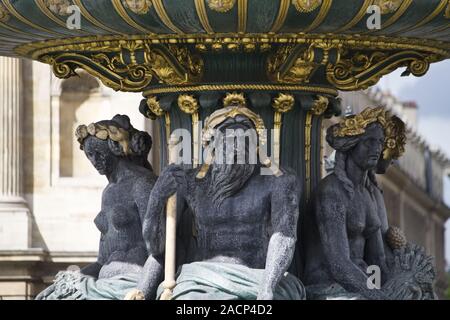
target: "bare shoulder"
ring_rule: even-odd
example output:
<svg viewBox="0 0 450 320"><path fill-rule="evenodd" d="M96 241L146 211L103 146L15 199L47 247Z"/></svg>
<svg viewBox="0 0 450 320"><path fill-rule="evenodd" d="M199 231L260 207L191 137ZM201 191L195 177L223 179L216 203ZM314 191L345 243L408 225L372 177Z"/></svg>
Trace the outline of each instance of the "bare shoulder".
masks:
<svg viewBox="0 0 450 320"><path fill-rule="evenodd" d="M323 197L325 196L329 198L330 197L334 198L337 194L343 191L343 189L342 184L334 173L332 173L327 176L320 181L316 189L316 193L318 197Z"/></svg>
<svg viewBox="0 0 450 320"><path fill-rule="evenodd" d="M345 219L347 203L347 196L341 182L339 180L334 174L330 174L321 181L318 186L314 195L315 211L317 217L322 218L317 222L325 222L325 220L331 220L335 222L340 221L344 221Z"/></svg>
<svg viewBox="0 0 450 320"><path fill-rule="evenodd" d="M272 192L278 193L285 192L289 190L298 194L300 194L300 182L298 177L292 170L286 169L281 169L281 174L277 175L260 175L260 180L264 180L265 184L269 186Z"/></svg>
<svg viewBox="0 0 450 320"><path fill-rule="evenodd" d="M143 170L137 174L136 175L133 180L133 189L136 193L136 191L149 192L151 191L157 179L157 177L152 171L143 168Z"/></svg>

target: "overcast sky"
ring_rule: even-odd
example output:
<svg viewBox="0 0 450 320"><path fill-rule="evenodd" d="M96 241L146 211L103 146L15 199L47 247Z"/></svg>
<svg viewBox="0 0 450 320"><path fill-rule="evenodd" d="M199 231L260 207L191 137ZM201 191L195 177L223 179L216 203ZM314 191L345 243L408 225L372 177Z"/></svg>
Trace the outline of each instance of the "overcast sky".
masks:
<svg viewBox="0 0 450 320"><path fill-rule="evenodd" d="M402 69L382 78L378 86L384 90L388 90L398 98L403 101L414 101L419 105L418 124L418 131L427 141L430 145L438 147L450 157L450 61L446 61L430 65L430 69L426 75L418 78L413 76L405 77L400 76ZM446 225L447 229L446 234L446 257L448 262L450 262L450 220ZM445 188L444 195L445 201L450 207L450 179L446 178L444 182Z"/></svg>

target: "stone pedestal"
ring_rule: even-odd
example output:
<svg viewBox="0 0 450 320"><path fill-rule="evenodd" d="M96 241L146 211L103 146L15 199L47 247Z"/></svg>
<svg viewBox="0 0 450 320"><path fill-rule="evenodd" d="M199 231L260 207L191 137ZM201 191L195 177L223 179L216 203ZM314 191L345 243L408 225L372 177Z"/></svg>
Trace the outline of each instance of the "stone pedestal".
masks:
<svg viewBox="0 0 450 320"><path fill-rule="evenodd" d="M21 92L22 88L21 69L21 61L17 59L1 57L0 62L0 175L0 250L9 250L26 249L30 247L31 243L31 232L30 213L23 196L22 173L22 127L21 123L22 111L22 99Z"/></svg>

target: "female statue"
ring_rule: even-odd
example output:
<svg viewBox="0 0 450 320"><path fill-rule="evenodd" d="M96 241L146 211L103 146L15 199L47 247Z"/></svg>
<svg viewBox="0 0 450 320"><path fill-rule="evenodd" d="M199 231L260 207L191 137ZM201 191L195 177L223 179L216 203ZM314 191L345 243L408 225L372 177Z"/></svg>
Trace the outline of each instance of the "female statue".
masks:
<svg viewBox="0 0 450 320"><path fill-rule="evenodd" d="M99 173L106 176L108 180L108 184L103 192L101 210L95 219L95 223L101 234L98 258L96 262L85 267L78 272L68 271L60 272L56 277L55 283L39 294L36 299L123 299L128 291L136 286L142 268L148 258L148 254L142 234L142 218L145 214L147 207L148 197L156 180L147 158L152 145L152 139L148 133L136 130L130 123L130 119L124 115L116 115L112 120L96 122L88 126L82 125L77 128L76 133L81 148Z"/></svg>
<svg viewBox="0 0 450 320"><path fill-rule="evenodd" d="M408 244L399 230L388 226L386 211L382 194L375 177L375 172L384 173L392 161L403 153L405 143L404 126L399 118L391 116L384 108L367 108L360 114L345 119L327 130L327 141L336 151L336 162L334 172L321 181L312 200L313 213L305 219L305 251L306 260L303 280L307 286L307 294L309 299L425 299L434 297L432 286L434 272L430 257L426 256L421 248Z"/></svg>

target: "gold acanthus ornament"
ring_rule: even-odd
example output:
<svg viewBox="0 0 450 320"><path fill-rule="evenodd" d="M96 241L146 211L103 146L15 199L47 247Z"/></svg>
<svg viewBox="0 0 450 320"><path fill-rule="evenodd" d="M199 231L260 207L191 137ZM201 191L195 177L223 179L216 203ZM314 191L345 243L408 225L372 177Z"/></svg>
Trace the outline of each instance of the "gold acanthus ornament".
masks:
<svg viewBox="0 0 450 320"><path fill-rule="evenodd" d="M341 121L338 126L334 128L333 135L336 137L355 136L360 135L364 133L367 126L378 121L384 128L388 122L387 115L387 109L380 107L372 108L368 107L360 113L346 118Z"/></svg>
<svg viewBox="0 0 450 320"><path fill-rule="evenodd" d="M44 0L46 7L56 15L65 16L69 15L70 13L68 10L71 5L73 5L73 3L69 0Z"/></svg>
<svg viewBox="0 0 450 320"><path fill-rule="evenodd" d="M227 93L224 99L223 100L223 105L224 107L228 107L232 106L237 105L245 107L246 105L246 101L245 97L243 93L238 93L234 92L232 93Z"/></svg>
<svg viewBox="0 0 450 320"><path fill-rule="evenodd" d="M321 116L327 109L329 104L329 100L327 97L319 95L316 100L315 100L311 109L311 113L316 116Z"/></svg>
<svg viewBox="0 0 450 320"><path fill-rule="evenodd" d="M131 11L136 14L141 15L147 14L152 6L152 1L150 0L122 0L122 2L123 6Z"/></svg>
<svg viewBox="0 0 450 320"><path fill-rule="evenodd" d="M377 83L381 77L400 67L406 67L405 75L423 76L428 70L430 63L442 60L443 56L439 54L423 52L412 48L396 49L387 47L379 50L367 49L359 49L368 44L361 41L355 41L351 50L344 40L322 40L304 44L288 44L280 46L269 55L266 67L268 78L276 83L303 84L309 83L319 69L325 69L325 75L329 84L339 90L352 91L365 89Z"/></svg>
<svg viewBox="0 0 450 320"><path fill-rule="evenodd" d="M270 79L281 83L309 83L310 80L320 66L331 65L335 64L330 60L330 52L335 52L335 58L333 59L338 61L342 47L342 43L329 41L318 41L307 45L289 45L281 46L267 59L267 71ZM316 54L320 52L320 56Z"/></svg>
<svg viewBox="0 0 450 320"><path fill-rule="evenodd" d="M285 113L291 111L294 106L295 100L293 96L294 95L281 93L274 99L272 107L277 111L275 112Z"/></svg>
<svg viewBox="0 0 450 320"><path fill-rule="evenodd" d="M194 76L194 77L198 77L202 75L204 65L203 64L203 60L197 55L192 54L190 50L185 46L169 45L168 47L169 51L175 58L184 69L188 71L188 73Z"/></svg>
<svg viewBox="0 0 450 320"><path fill-rule="evenodd" d="M450 0L449 0L445 11L444 16L445 18L450 19Z"/></svg>
<svg viewBox="0 0 450 320"><path fill-rule="evenodd" d="M236 0L207 0L208 6L211 10L218 12L223 13L227 12L233 8L236 2Z"/></svg>
<svg viewBox="0 0 450 320"><path fill-rule="evenodd" d="M272 106L274 110L273 127L274 131L273 144L273 159L275 164L278 165L280 164L280 144L281 138L282 118L282 114L290 111L293 109L295 102L294 96L290 94L280 93L273 101Z"/></svg>
<svg viewBox="0 0 450 320"><path fill-rule="evenodd" d="M403 1L404 0L375 0L373 4L380 7L381 14L387 14L392 13L398 10L401 5Z"/></svg>
<svg viewBox="0 0 450 320"><path fill-rule="evenodd" d="M385 144L383 154L383 159L397 159L401 157L405 152L406 140L406 130L405 123L401 119L394 115L389 120L385 127Z"/></svg>
<svg viewBox="0 0 450 320"><path fill-rule="evenodd" d="M151 96L147 98L147 105L150 112L148 115L149 118L153 119L157 117L162 117L160 116L164 115L164 110L162 109L158 100L157 97L153 96Z"/></svg>
<svg viewBox="0 0 450 320"><path fill-rule="evenodd" d="M333 134L335 137L356 136L365 133L366 127L373 123L378 122L383 128L385 136L385 141L383 151L383 159L398 159L405 151L406 139L405 126L402 120L396 116L391 114L388 110L382 107L367 107L360 113L356 115L350 116L342 120L337 127L334 128Z"/></svg>
<svg viewBox="0 0 450 320"><path fill-rule="evenodd" d="M144 40L129 41L122 40L118 41L106 41L102 43L74 45L70 53L62 52L42 56L38 60L52 65L55 75L60 78L67 78L76 74L75 70L80 67L99 79L106 85L116 90L137 92L145 89L155 77L159 83L164 84L176 85L190 83L194 83L201 78L203 70L203 62L200 57L192 54L188 48L171 45L152 45Z"/></svg>
<svg viewBox="0 0 450 320"><path fill-rule="evenodd" d="M296 82L304 83L308 83L310 78L317 67L317 65L308 61L306 61L302 58L297 58L293 66L291 67L286 75L283 79L284 82L293 83L298 83Z"/></svg>
<svg viewBox="0 0 450 320"><path fill-rule="evenodd" d="M181 111L187 114L191 115L192 125L193 154L193 167L195 168L199 163L199 155L200 145L199 138L200 140L199 129L199 113L198 115L199 105L197 99L193 95L181 94L178 98L178 105Z"/></svg>
<svg viewBox="0 0 450 320"><path fill-rule="evenodd" d="M7 22L9 19L9 14L5 7L0 3L0 22Z"/></svg>
<svg viewBox="0 0 450 320"><path fill-rule="evenodd" d="M415 76L422 76L428 71L430 63L441 60L438 56L433 54L429 55L423 54L419 52L411 50L397 51L398 52L378 51L360 52L356 51L342 50L340 54L340 60L335 64L328 64L326 67L326 76L329 83L340 90L351 91L365 89L377 83L382 76L390 73L400 67L406 67L406 71L401 75L407 75L412 74Z"/></svg>
<svg viewBox="0 0 450 320"><path fill-rule="evenodd" d="M320 6L322 5L322 0L292 0L292 4L295 6L296 10L303 13L307 13L311 12L315 10Z"/></svg>
<svg viewBox="0 0 450 320"><path fill-rule="evenodd" d="M210 51L215 52L220 52L224 51L237 52L243 51L244 52L254 52L256 51L265 52L271 49L271 44L267 43L256 43L250 38L243 37L245 38L234 38L236 39L229 38L225 38L220 41L211 42L208 38L208 43L200 43L195 46L196 50L203 53Z"/></svg>
<svg viewBox="0 0 450 320"><path fill-rule="evenodd" d="M267 65L268 75L271 79L281 83L307 83L319 64L314 63L314 54L310 47L308 48L291 45L286 46L281 46L274 54L269 57Z"/></svg>
<svg viewBox="0 0 450 320"><path fill-rule="evenodd" d="M362 90L374 85L383 76L400 67L407 67L407 72L419 77L427 72L430 63L442 60L450 55L450 51L444 47L440 48L441 43L426 41L419 43L410 39L393 38L388 40L370 36L364 37L350 36L319 38L307 35L297 35L290 37L269 36L265 38L246 37L214 37L194 35L172 36L154 38L146 36L125 40L118 36L87 38L82 37L33 43L17 47L15 51L19 55L46 62L52 65L57 76L63 78L76 74L75 69L82 68L100 79L105 84L116 90L139 92L150 88L150 83L176 86L181 85L195 85L201 83L204 66L201 55L215 44L219 44L225 50L231 44L236 45L240 51L249 46L254 50L270 50L266 66L267 77L273 84L288 85L308 85L314 77L321 81L325 76L330 88L346 91Z"/></svg>
<svg viewBox="0 0 450 320"><path fill-rule="evenodd" d="M188 114L194 114L198 111L199 107L198 103L194 96L190 95L183 94L178 97L178 105L181 111Z"/></svg>

